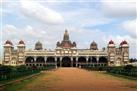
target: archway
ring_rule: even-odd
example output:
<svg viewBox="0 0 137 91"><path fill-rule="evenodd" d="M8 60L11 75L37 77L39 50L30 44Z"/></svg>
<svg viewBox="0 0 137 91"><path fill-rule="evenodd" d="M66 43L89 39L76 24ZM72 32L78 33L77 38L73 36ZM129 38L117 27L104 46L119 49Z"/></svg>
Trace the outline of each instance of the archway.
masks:
<svg viewBox="0 0 137 91"><path fill-rule="evenodd" d="M63 57L62 62L62 67L71 67L71 59L68 57Z"/></svg>
<svg viewBox="0 0 137 91"><path fill-rule="evenodd" d="M99 65L102 66L107 66L108 65L108 61L106 57L100 57L99 60Z"/></svg>
<svg viewBox="0 0 137 91"><path fill-rule="evenodd" d="M100 57L99 59L99 63L108 63L108 61L106 57Z"/></svg>
<svg viewBox="0 0 137 91"><path fill-rule="evenodd" d="M34 58L30 56L26 58L25 63L34 63Z"/></svg>
<svg viewBox="0 0 137 91"><path fill-rule="evenodd" d="M79 57L78 60L78 66L81 66L86 64L86 57Z"/></svg>
<svg viewBox="0 0 137 91"><path fill-rule="evenodd" d="M45 61L44 57L37 57L36 62L37 63L45 63Z"/></svg>
<svg viewBox="0 0 137 91"><path fill-rule="evenodd" d="M86 58L84 57L79 57L78 59L78 63L86 63Z"/></svg>
<svg viewBox="0 0 137 91"><path fill-rule="evenodd" d="M47 64L55 64L55 58L53 57L48 57L46 61Z"/></svg>
<svg viewBox="0 0 137 91"><path fill-rule="evenodd" d="M96 57L92 57L92 61L91 59L92 63L97 63L97 61Z"/></svg>

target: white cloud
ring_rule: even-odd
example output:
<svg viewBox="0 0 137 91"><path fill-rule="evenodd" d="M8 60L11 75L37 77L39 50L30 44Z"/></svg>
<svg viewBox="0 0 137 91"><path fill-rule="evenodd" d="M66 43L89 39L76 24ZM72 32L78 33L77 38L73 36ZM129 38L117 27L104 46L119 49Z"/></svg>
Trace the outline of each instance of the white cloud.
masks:
<svg viewBox="0 0 137 91"><path fill-rule="evenodd" d="M122 23L121 26L124 30L128 31L128 33L130 33L133 37L137 38L137 28L136 30L137 26L137 19L133 20L129 20Z"/></svg>
<svg viewBox="0 0 137 91"><path fill-rule="evenodd" d="M5 42L5 40L10 39L15 43L13 44L17 44L17 42L21 39L25 41L26 41L27 46L28 45L30 45L30 47L33 47L35 42L38 40L42 41L46 48L53 48L53 50L56 46L56 42L59 41L61 41L63 37L63 33L64 33L66 27L65 26L63 27L56 26L50 27L46 27L46 29L44 29L28 25L23 28L18 28L13 25L6 25L5 27L4 25L3 34L3 42ZM87 30L79 28L73 27L67 27L68 30L70 34L70 38L72 41L76 41L78 46L78 48L89 48L90 43L94 40L98 42L96 43L102 43L98 45L100 46L98 47L102 47L103 44L104 46L104 42L100 42L100 38L96 36L102 36L103 38L104 34L104 33L98 30Z"/></svg>
<svg viewBox="0 0 137 91"><path fill-rule="evenodd" d="M113 0L102 0L102 6L101 7L105 15L110 17L119 18L128 18L126 17L131 18L135 18L136 16L136 11L137 13L136 6L136 0L119 0L121 1Z"/></svg>
<svg viewBox="0 0 137 91"><path fill-rule="evenodd" d="M83 28L91 27L89 28L94 27L100 25L109 24L111 21L111 19L104 17L99 13L98 14L98 10L90 8L91 9L87 8L82 9L84 8L79 8L81 9L76 10L78 9L75 10L63 11L62 14L64 17L66 24L76 27Z"/></svg>
<svg viewBox="0 0 137 91"><path fill-rule="evenodd" d="M49 24L58 24L63 23L64 19L63 21L63 18L60 13L57 12L51 9L47 8L43 6L37 2L31 0L27 1L23 0L20 0L21 5L21 9L22 9L24 15L29 17L30 18L36 19L46 23Z"/></svg>
<svg viewBox="0 0 137 91"><path fill-rule="evenodd" d="M65 27L61 27L57 26L49 27L44 30L41 28L35 27L37 26L32 26L28 25L23 28L18 28L13 25L6 25L3 31L3 43L8 39L12 40L12 42L16 45L19 40L21 39L25 41L28 50L28 48L34 49L34 44L39 40L43 43L43 47L47 49L54 49L56 46L56 42L62 40ZM132 38L132 37L128 36L130 35L120 36L121 35L113 36L115 35L109 36L99 30L95 29L96 30L87 30L79 28L73 27L67 27L68 30L70 35L70 40L75 41L76 41L78 49L79 48L89 48L90 44L93 40L97 42L99 49L101 49L103 47L107 47L107 44L111 39L115 41L116 45L119 45L121 41L125 40L129 43L130 51L130 57L135 57L137 58L136 54L137 52L137 43L136 45L137 39Z"/></svg>

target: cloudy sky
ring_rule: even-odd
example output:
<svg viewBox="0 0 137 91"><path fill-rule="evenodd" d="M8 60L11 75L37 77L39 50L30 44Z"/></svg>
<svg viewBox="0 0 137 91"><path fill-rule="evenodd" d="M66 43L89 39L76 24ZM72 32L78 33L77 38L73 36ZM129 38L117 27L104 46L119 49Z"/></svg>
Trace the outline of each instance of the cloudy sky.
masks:
<svg viewBox="0 0 137 91"><path fill-rule="evenodd" d="M45 49L55 49L57 41L61 41L63 36L64 31L66 28L69 32L70 36L71 41L76 41L78 49L79 48L89 48L89 46L92 41L96 41L98 44L99 49L102 49L102 47L107 47L107 45L108 41L112 39L115 42L116 46L120 46L119 45L122 40L127 40L129 44L130 48L130 58L132 57L136 57L137 59L137 32L136 27L137 25L136 20L137 22L136 14L137 10L136 9L136 4L137 4L136 0L1 0L0 4L1 8L0 7L1 27L0 31L1 39L1 45L0 49L1 53L0 55L2 56L3 52L2 53L3 48L2 46L7 39L12 41L15 46L17 45L19 40L24 40L27 46L27 49L33 49L35 44L38 40L42 42Z"/></svg>

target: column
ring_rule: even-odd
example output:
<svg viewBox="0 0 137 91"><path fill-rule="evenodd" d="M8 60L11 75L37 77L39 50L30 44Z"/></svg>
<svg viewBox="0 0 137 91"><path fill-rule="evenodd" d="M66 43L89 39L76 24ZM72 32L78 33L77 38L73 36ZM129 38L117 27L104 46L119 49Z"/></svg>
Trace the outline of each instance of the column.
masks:
<svg viewBox="0 0 137 91"><path fill-rule="evenodd" d="M76 57L76 67L78 67L78 57Z"/></svg>
<svg viewBox="0 0 137 91"><path fill-rule="evenodd" d="M36 67L36 61L37 57L35 55L34 57L34 64Z"/></svg>
<svg viewBox="0 0 137 91"><path fill-rule="evenodd" d="M96 60L97 58L97 64L99 64L99 56L97 56Z"/></svg>
<svg viewBox="0 0 137 91"><path fill-rule="evenodd" d="M44 57L45 63L46 64L47 57Z"/></svg>
<svg viewBox="0 0 137 91"><path fill-rule="evenodd" d="M71 57L71 67L73 67L73 57Z"/></svg>
<svg viewBox="0 0 137 91"><path fill-rule="evenodd" d="M55 66L57 69L57 57L55 57Z"/></svg>
<svg viewBox="0 0 137 91"><path fill-rule="evenodd" d="M86 64L88 64L88 57L86 57Z"/></svg>
<svg viewBox="0 0 137 91"><path fill-rule="evenodd" d="M62 57L60 57L60 67L62 67Z"/></svg>

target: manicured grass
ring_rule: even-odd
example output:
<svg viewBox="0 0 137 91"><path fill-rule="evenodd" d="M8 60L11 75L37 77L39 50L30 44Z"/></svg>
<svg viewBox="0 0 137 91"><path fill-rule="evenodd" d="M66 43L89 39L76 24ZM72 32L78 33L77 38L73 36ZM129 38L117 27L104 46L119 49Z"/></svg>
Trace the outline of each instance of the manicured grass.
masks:
<svg viewBox="0 0 137 91"><path fill-rule="evenodd" d="M0 81L0 85L3 84L5 84L12 81L22 79L25 77L30 76L28 75L24 76L11 79L4 80ZM32 73L31 75L33 75Z"/></svg>
<svg viewBox="0 0 137 91"><path fill-rule="evenodd" d="M32 82L37 78L42 76L43 74L42 73L38 75L31 78L20 81L17 81L17 82L7 86L2 90L4 91L18 91L22 89L25 85Z"/></svg>

